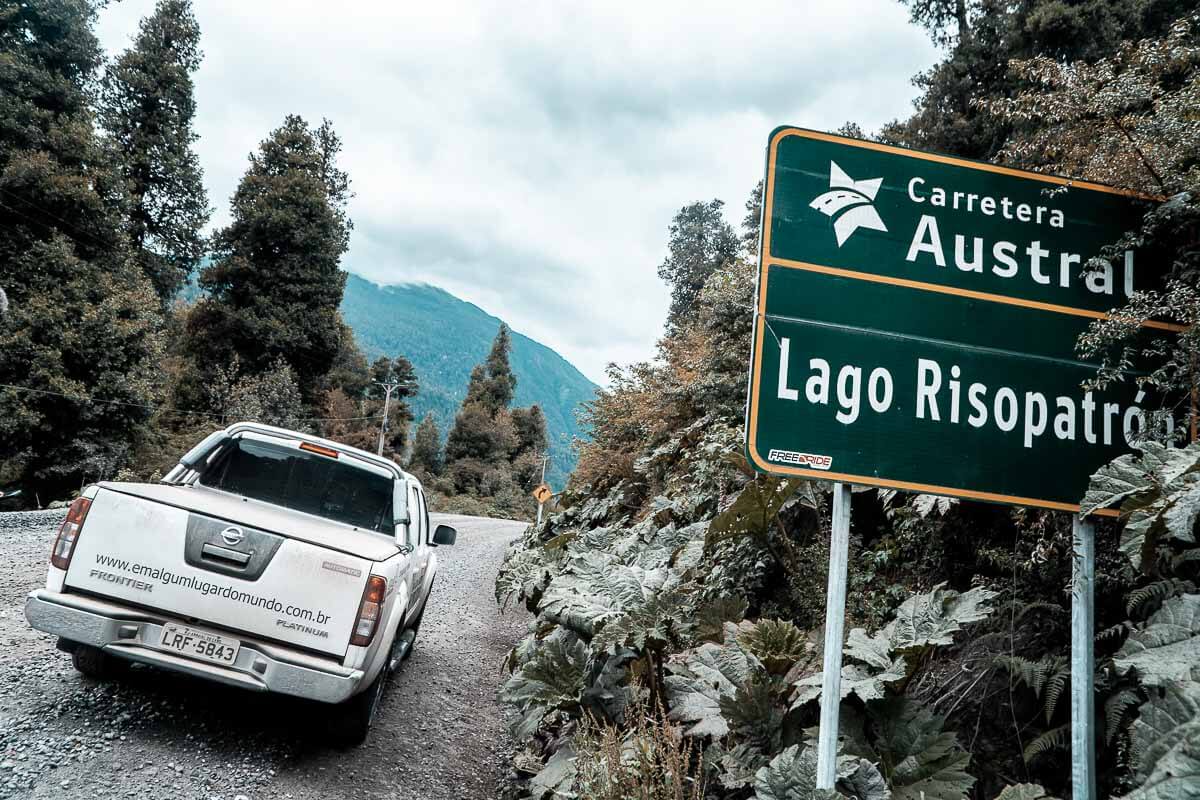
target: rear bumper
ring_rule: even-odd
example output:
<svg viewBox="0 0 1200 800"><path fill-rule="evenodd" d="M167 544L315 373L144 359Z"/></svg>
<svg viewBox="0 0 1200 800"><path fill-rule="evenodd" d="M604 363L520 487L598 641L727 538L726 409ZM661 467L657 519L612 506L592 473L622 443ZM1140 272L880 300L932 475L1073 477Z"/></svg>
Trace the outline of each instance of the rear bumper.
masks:
<svg viewBox="0 0 1200 800"><path fill-rule="evenodd" d="M334 661L240 635L241 648L233 665L225 666L194 660L158 648L162 626L168 622L190 623L82 595L60 593L42 589L28 594L24 610L32 628L75 642L96 647L111 655L255 691L273 692L329 703L345 701L361 687L364 671L349 669Z"/></svg>

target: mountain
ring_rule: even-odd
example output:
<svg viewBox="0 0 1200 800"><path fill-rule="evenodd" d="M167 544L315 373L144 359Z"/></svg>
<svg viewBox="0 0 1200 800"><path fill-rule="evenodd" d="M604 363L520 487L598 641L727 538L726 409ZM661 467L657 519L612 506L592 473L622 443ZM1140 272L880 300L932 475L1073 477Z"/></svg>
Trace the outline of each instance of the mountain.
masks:
<svg viewBox="0 0 1200 800"><path fill-rule="evenodd" d="M502 320L438 288L423 284L379 285L350 273L347 280L342 305L343 316L354 331L359 345L370 361L382 355L407 357L415 366L421 389L411 403L417 420L433 410L444 438L464 397L471 369L485 358ZM513 330L511 362L517 381L514 406L540 405L546 417L551 455L546 477L557 488L561 488L575 463L572 438L585 436L574 415L580 404L593 398L597 387L570 363L546 346Z"/></svg>

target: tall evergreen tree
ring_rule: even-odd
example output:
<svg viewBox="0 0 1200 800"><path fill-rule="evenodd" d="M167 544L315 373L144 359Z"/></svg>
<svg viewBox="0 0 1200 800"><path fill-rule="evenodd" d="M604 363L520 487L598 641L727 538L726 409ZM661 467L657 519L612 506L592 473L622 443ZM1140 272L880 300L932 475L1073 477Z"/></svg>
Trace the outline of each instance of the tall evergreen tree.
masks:
<svg viewBox="0 0 1200 800"><path fill-rule="evenodd" d="M192 126L196 110L192 78L200 63L200 29L192 12L191 0L159 0L153 14L143 19L133 46L120 55L104 76L100 98L100 119L116 151L129 197L128 230L135 257L165 305L169 305L187 277L194 271L205 251L202 230L210 215L201 168L192 146L198 137Z"/></svg>
<svg viewBox="0 0 1200 800"><path fill-rule="evenodd" d="M546 419L539 405L533 404L527 409L521 408L513 409L512 414L513 424L517 439L517 446L514 456L519 456L526 453L544 454L547 448L548 441Z"/></svg>
<svg viewBox="0 0 1200 800"><path fill-rule="evenodd" d="M743 219L741 237L743 248L743 257L752 262L756 262L759 254L760 235L764 186L764 182L761 178L754 188L745 204L746 214Z"/></svg>
<svg viewBox="0 0 1200 800"><path fill-rule="evenodd" d="M330 390L340 390L346 398L358 401L364 397L371 380L371 374L365 357L357 344L353 330L342 320L339 348L329 372L325 378Z"/></svg>
<svg viewBox="0 0 1200 800"><path fill-rule="evenodd" d="M134 431L147 418L156 394L156 371L162 343L158 299L129 256L128 242L121 232L122 182L96 134L88 104L88 88L103 55L92 30L97 4L86 0L31 0L0 5L0 282L8 296L9 308L0 329L0 434L5 450L0 462L0 483L20 480L46 499L78 485L80 480L112 475L126 457Z"/></svg>
<svg viewBox="0 0 1200 800"><path fill-rule="evenodd" d="M313 408L325 388L325 379L340 351L344 329L338 311L346 279L339 260L347 250L352 225L346 213L350 178L335 165L342 144L328 120L314 130L300 116L289 115L250 158L250 165L231 201L232 222L214 237L216 260L201 272L200 285L209 293L192 311L187 324L186 349L191 359L191 372L181 395L197 400L207 371L214 365L228 363L236 353L251 374L264 371L281 358L292 367L306 405Z"/></svg>
<svg viewBox="0 0 1200 800"><path fill-rule="evenodd" d="M488 355L483 363L476 365L471 374L465 399L447 438L445 459L448 467L455 462L466 460L492 463L509 461L517 445L517 440L512 417L508 409L513 398L517 381L510 364L511 338L507 325L501 324Z"/></svg>
<svg viewBox="0 0 1200 800"><path fill-rule="evenodd" d="M440 436L436 420L432 412L428 412L417 427L415 432L412 453L409 465L411 469L417 469L435 475L440 473L442 468L442 458Z"/></svg>
<svg viewBox="0 0 1200 800"><path fill-rule="evenodd" d="M670 226L669 254L658 270L659 276L671 286L671 303L667 319L668 329L676 328L688 319L707 278L723 265L737 255L742 244L734 230L723 217L723 201L715 199L707 203L697 202L684 207L675 215Z"/></svg>
<svg viewBox="0 0 1200 800"><path fill-rule="evenodd" d="M1012 126L981 110L981 101L1015 96L1021 88L1008 69L1009 60L1044 56L1059 61L1094 61L1114 51L1120 42L1163 34L1174 20L1194 11L1195 0L987 0L899 0L910 9L913 21L927 30L934 42L947 49L946 59L913 79L921 93L911 118L885 126L882 138L906 145L984 159L994 158L1006 142Z"/></svg>
<svg viewBox="0 0 1200 800"><path fill-rule="evenodd" d="M510 405L514 396L517 379L510 366L511 337L508 327L502 323L484 363L478 366L473 370L468 387L467 402L480 402L493 416Z"/></svg>

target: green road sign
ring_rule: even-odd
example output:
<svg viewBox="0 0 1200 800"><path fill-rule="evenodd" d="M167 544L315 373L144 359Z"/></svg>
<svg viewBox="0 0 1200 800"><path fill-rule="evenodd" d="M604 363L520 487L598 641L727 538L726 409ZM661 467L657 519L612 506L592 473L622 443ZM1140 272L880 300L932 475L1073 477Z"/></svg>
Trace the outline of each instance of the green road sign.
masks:
<svg viewBox="0 0 1200 800"><path fill-rule="evenodd" d="M775 130L768 147L759 287L746 427L748 458L762 471L1076 511L1091 472L1128 449L1146 423L1140 408L1152 406L1131 379L1104 392L1086 392L1080 385L1096 372L1074 352L1079 333L1155 278L1128 253L1114 269L1084 273L1083 265L1126 230L1136 227L1154 199L1106 187L792 128ZM1178 327L1152 321L1144 333L1157 336Z"/></svg>

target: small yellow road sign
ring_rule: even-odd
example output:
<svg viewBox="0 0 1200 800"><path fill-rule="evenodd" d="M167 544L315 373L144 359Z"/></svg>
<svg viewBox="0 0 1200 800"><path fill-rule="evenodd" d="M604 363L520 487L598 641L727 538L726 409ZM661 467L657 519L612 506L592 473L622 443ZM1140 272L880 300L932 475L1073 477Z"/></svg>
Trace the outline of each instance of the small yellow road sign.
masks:
<svg viewBox="0 0 1200 800"><path fill-rule="evenodd" d="M539 504L543 504L553 496L553 492L550 486L546 483L542 483L531 492L532 497L537 500Z"/></svg>

